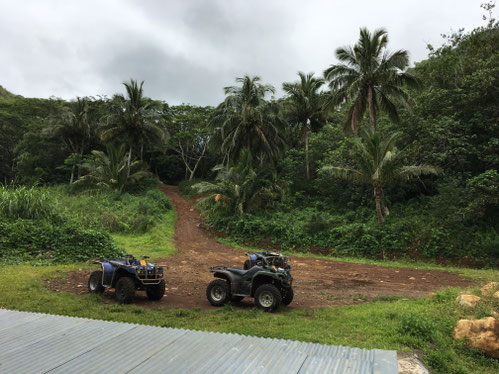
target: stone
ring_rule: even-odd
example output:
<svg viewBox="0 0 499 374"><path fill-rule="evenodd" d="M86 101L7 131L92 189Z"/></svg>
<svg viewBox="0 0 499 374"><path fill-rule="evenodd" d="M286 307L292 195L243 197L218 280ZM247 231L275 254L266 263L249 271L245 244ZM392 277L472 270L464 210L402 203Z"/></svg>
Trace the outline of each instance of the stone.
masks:
<svg viewBox="0 0 499 374"><path fill-rule="evenodd" d="M499 299L499 291L497 291L491 296L494 298Z"/></svg>
<svg viewBox="0 0 499 374"><path fill-rule="evenodd" d="M461 340L465 339L471 347L481 350L490 357L499 358L499 319L491 317L488 317L477 320L460 320L457 324L454 330L454 338L457 340Z"/></svg>
<svg viewBox="0 0 499 374"><path fill-rule="evenodd" d="M412 354L404 352L400 352L397 354L398 370L398 374L431 374L429 370L420 358L419 358L417 354Z"/></svg>
<svg viewBox="0 0 499 374"><path fill-rule="evenodd" d="M476 305L481 299L480 297L473 295L459 295L456 299L457 302L462 306L469 308L474 308Z"/></svg>
<svg viewBox="0 0 499 374"><path fill-rule="evenodd" d="M481 288L482 295L485 296L491 296L497 291L499 291L499 283L497 282L489 282Z"/></svg>

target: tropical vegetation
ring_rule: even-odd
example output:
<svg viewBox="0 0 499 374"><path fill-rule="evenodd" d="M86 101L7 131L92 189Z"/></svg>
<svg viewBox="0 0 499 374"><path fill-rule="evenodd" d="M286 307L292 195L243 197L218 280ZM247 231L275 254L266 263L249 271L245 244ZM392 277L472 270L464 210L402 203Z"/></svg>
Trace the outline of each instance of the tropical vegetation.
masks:
<svg viewBox="0 0 499 374"><path fill-rule="evenodd" d="M0 180L19 186L50 186L70 183L70 193L85 197L96 194L139 195L161 182L179 185L189 197L202 192L201 209L207 223L240 242L291 249L297 251L393 259L403 257L495 267L499 257L498 192L499 88L499 27L489 5L485 25L468 32L460 31L446 35L440 48L428 44L428 58L411 66L407 49L392 50L386 29L360 29L358 40L336 50L336 60L320 74L298 72L298 79L282 83L283 94L280 98L275 88L257 76L247 75L236 78L236 84L223 89L226 98L214 108L184 104L175 106L146 96L148 83L131 79L123 84L124 93L109 97L86 97L73 100L23 98L2 88L0 102Z"/></svg>

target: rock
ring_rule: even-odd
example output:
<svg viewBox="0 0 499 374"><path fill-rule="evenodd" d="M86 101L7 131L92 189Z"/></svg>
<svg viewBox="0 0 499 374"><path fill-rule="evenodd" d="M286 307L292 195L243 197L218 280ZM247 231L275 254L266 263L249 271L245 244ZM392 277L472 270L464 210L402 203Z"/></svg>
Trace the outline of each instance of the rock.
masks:
<svg viewBox="0 0 499 374"><path fill-rule="evenodd" d="M499 291L497 291L491 296L494 298L499 299Z"/></svg>
<svg viewBox="0 0 499 374"><path fill-rule="evenodd" d="M476 305L481 299L480 297L473 295L459 295L456 299L457 302L462 306L470 308L474 308Z"/></svg>
<svg viewBox="0 0 499 374"><path fill-rule="evenodd" d="M414 277L409 277L409 280L416 280L416 278Z"/></svg>
<svg viewBox="0 0 499 374"><path fill-rule="evenodd" d="M488 317L478 320L460 320L457 324L454 330L454 338L458 340L466 339L471 347L479 349L491 357L495 358L499 358L499 320L492 317Z"/></svg>
<svg viewBox="0 0 499 374"><path fill-rule="evenodd" d="M495 292L499 290L499 283L497 282L489 282L489 283L482 287L481 290L483 296L492 296Z"/></svg>
<svg viewBox="0 0 499 374"><path fill-rule="evenodd" d="M402 352L397 353L398 369L398 374L431 374L429 370L419 357L415 354L413 354Z"/></svg>

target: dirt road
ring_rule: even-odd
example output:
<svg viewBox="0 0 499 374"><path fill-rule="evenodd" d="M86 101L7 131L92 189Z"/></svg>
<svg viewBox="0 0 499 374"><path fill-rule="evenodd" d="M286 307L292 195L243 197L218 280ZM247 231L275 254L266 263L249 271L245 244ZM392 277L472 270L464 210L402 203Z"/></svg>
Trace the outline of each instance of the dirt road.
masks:
<svg viewBox="0 0 499 374"><path fill-rule="evenodd" d="M383 267L327 260L291 256L290 261L294 282L295 298L290 308L316 308L336 305L357 304L385 296L398 296L406 298L422 297L429 292L451 286L465 286L471 284L470 280L446 271ZM184 308L212 308L205 296L206 285L213 279L208 267L219 265L241 266L246 258L243 251L218 243L211 232L202 227L199 212L193 207L194 203L178 193L176 187L166 186L161 188L171 200L177 212L175 243L179 254L156 262L168 264L169 269L166 275L167 289L165 297L159 302L149 302L143 292L137 292L136 304L148 307ZM50 289L61 291L71 291L79 294L86 293L86 284L89 272L70 273L65 280L51 284ZM244 301L238 304L242 307L252 307L252 300ZM113 291L106 291L111 296Z"/></svg>

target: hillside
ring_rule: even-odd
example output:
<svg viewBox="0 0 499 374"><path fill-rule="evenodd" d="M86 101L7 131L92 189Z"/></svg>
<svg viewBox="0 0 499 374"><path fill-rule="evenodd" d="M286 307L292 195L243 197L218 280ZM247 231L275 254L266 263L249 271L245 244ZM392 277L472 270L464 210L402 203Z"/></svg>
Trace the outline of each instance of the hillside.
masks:
<svg viewBox="0 0 499 374"><path fill-rule="evenodd" d="M0 98L5 99L12 99L18 97L20 97L20 95L16 95L10 92L2 86L0 84Z"/></svg>

